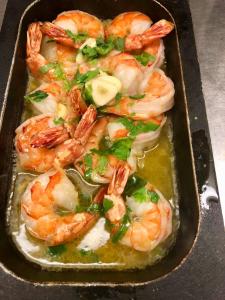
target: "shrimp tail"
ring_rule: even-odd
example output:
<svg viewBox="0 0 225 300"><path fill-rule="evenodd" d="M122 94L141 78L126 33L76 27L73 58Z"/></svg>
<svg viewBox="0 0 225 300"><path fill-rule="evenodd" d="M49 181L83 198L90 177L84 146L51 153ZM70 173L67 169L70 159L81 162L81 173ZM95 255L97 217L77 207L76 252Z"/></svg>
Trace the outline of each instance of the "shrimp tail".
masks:
<svg viewBox="0 0 225 300"><path fill-rule="evenodd" d="M31 23L28 28L27 35L27 43L26 47L27 57L30 57L39 53L40 51L42 39L41 24L41 22L34 22L36 23Z"/></svg>
<svg viewBox="0 0 225 300"><path fill-rule="evenodd" d="M84 147L88 140L90 134L95 123L95 121L97 114L95 107L92 105L90 105L79 123L75 131L73 139L66 140L66 141L57 147L56 152L56 158L55 162L61 164L59 165L63 166L67 165L73 162L83 154L85 150L85 147Z"/></svg>
<svg viewBox="0 0 225 300"><path fill-rule="evenodd" d="M69 37L66 31L62 28L50 22L44 22L41 28L42 33L48 36L58 42L66 46L77 48L81 47L80 46L80 44L76 43L74 43L73 39Z"/></svg>
<svg viewBox="0 0 225 300"><path fill-rule="evenodd" d="M114 172L113 176L108 188L108 194L121 195L123 192L129 176L130 172L130 167L127 165L129 164L124 164L118 168L115 169Z"/></svg>
<svg viewBox="0 0 225 300"><path fill-rule="evenodd" d="M94 122L96 118L97 114L95 107L92 105L90 105L82 117L82 118L77 127L74 134L74 139L79 141L82 145L86 144L87 141L90 134L95 123Z"/></svg>
<svg viewBox="0 0 225 300"><path fill-rule="evenodd" d="M160 38L164 37L170 33L174 28L174 24L170 22L163 19L153 25L142 34L136 35L129 35L126 39L125 43L125 47L128 51L141 49L145 46L146 46L153 41Z"/></svg>
<svg viewBox="0 0 225 300"><path fill-rule="evenodd" d="M82 115L86 112L87 108L87 106L84 100L81 95L81 91L75 86L74 86L69 93L68 96L70 104L74 111L77 112L78 115Z"/></svg>
<svg viewBox="0 0 225 300"><path fill-rule="evenodd" d="M69 136L67 131L64 126L61 126L57 127L49 128L45 130L39 132L34 136L33 137L31 141L31 146L34 148L40 148L42 147L51 148L62 143L69 138Z"/></svg>

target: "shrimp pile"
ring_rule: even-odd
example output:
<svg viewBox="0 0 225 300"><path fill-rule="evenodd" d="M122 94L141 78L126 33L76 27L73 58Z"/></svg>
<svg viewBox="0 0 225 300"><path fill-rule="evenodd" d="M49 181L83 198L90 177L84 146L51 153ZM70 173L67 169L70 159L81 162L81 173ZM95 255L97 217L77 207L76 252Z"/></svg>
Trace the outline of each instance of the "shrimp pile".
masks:
<svg viewBox="0 0 225 300"><path fill-rule="evenodd" d="M108 22L104 22L96 17L85 12L75 10L60 13L53 22L36 22L29 25L27 32L27 57L26 61L30 79L34 83L33 88L25 97L25 105L32 114L16 130L15 144L19 168L37 175L33 181L29 183L21 199L21 215L28 231L32 236L51 246L63 244L78 238L85 237L81 244L89 243L86 250L91 249L92 241L96 244L102 233L92 237L91 232L97 232L102 225L95 228L99 218L104 218L109 226L108 230L111 241L142 252L150 252L166 239L172 232L172 223L173 209L158 189L135 174L138 168L138 158L155 146L167 118L165 113L173 107L175 89L172 81L161 68L164 61L164 45L163 40L175 27L170 21L160 20L153 24L152 19L140 12L124 12ZM81 207L78 189L67 176L66 167L74 168L82 176L84 181L100 184L99 190L86 207Z"/></svg>

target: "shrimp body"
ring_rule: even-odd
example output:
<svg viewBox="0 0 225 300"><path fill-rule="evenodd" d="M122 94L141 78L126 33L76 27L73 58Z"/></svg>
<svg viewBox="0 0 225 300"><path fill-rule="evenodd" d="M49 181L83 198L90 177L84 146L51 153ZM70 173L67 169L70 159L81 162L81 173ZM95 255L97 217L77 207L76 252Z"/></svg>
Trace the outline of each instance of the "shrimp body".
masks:
<svg viewBox="0 0 225 300"><path fill-rule="evenodd" d="M47 244L52 246L68 242L81 235L89 229L97 219L98 215L85 212L81 213L74 213L75 208L79 202L78 198L78 194L72 183L61 169L57 170L53 169L37 177L29 184L22 197L21 202L21 213L26 225L26 227L30 234L39 239L46 241ZM56 212L59 207L67 210L68 214L61 216ZM97 204L101 199L102 192L101 189L93 201Z"/></svg>
<svg viewBox="0 0 225 300"><path fill-rule="evenodd" d="M148 66L148 67L155 68L160 68L164 61L165 55L164 51L164 47L163 40L161 39L157 39L155 40L154 40L145 47L144 46L143 51L151 55L154 59L153 61L149 61Z"/></svg>
<svg viewBox="0 0 225 300"><path fill-rule="evenodd" d="M58 103L63 102L63 99L65 99L65 94L62 89L61 85L58 85L60 84L56 82L53 82L49 83L43 83L36 89L30 94L32 94L40 91L45 93L47 97L38 102L32 101L31 100L31 105L33 110L35 114L39 114L52 113L52 114L56 113Z"/></svg>
<svg viewBox="0 0 225 300"><path fill-rule="evenodd" d="M85 34L89 37L95 38L100 37L104 37L104 30L102 22L96 17L87 13L77 10L73 10L75 11L70 11L64 12L58 15L56 19L53 23L45 22L42 27L42 32L52 38L56 41L66 46L75 48L79 48L81 44L81 41L75 41L68 32L68 31L74 35Z"/></svg>
<svg viewBox="0 0 225 300"><path fill-rule="evenodd" d="M106 35L109 36L125 37L130 34L141 34L145 32L150 26L152 23L151 19L146 15L140 12L126 12L121 14L114 18L110 24L106 28Z"/></svg>
<svg viewBox="0 0 225 300"><path fill-rule="evenodd" d="M143 73L142 69L140 65L133 56L127 53L120 53L112 56L110 56L102 60L100 64L101 67L108 72L113 74L115 76L121 81L122 85L122 93L132 95L134 95L138 93L138 89L143 79Z"/></svg>
<svg viewBox="0 0 225 300"><path fill-rule="evenodd" d="M109 106L104 109L104 111L110 113L122 116L126 116L132 119L137 120L146 120L152 117L158 116L172 108L174 103L174 87L173 83L171 79L167 77L163 71L159 69L153 69L151 73L147 75L145 79L141 84L139 88L139 93L144 95L142 99L132 99L129 97L123 96L120 100L116 105Z"/></svg>
<svg viewBox="0 0 225 300"><path fill-rule="evenodd" d="M154 192L158 193L159 198L158 202L154 203L150 201L141 203L138 203L132 196L127 198L126 203L131 210L131 224L127 231L123 237L120 241L120 243L128 246L136 250L145 252L150 251L155 248L158 244L162 242L171 234L172 230L172 211L171 207L169 203L158 190L154 189ZM148 183L147 188L148 190L152 191L152 188Z"/></svg>

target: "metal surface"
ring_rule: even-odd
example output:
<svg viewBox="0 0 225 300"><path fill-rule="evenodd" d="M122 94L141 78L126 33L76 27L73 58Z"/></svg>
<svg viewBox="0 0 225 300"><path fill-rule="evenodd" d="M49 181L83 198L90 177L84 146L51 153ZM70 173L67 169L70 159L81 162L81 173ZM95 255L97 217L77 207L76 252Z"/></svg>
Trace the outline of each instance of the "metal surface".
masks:
<svg viewBox="0 0 225 300"><path fill-rule="evenodd" d="M219 210L218 203L214 202L204 202L209 200L206 194L211 192L206 189L201 198L202 210L202 220L207 220L201 228L202 234L201 241L196 244L194 253L190 256L188 264L183 265L182 270L178 270L174 274L170 275L170 279L166 281L160 280L149 286L144 286L139 288L131 287L111 289L97 288L79 288L67 287L63 288L57 287L35 287L31 284L18 281L8 275L1 272L0 277L2 284L0 292L0 296L5 299L29 299L33 297L35 299L42 299L47 298L46 292L49 298L60 299L65 297L73 299L77 298L84 299L147 299L150 295L152 299L163 299L163 297L167 299L222 299L225 292L224 287L224 244L219 215ZM196 142L195 155L200 150L199 154L205 153L207 158L208 149L203 146L207 146L207 138L196 130L201 127L199 121L197 121L200 116L198 115L199 111L193 106L192 116L197 118L195 123L193 118L192 122L193 142ZM195 90L196 100L201 101L201 93L199 89ZM185 73L192 74L191 65L185 67ZM190 57L190 63L197 63L195 60ZM191 46L188 43L188 37L185 45L187 48ZM200 175L204 173L199 168ZM204 110L203 112L203 124L204 122ZM190 90L186 92L191 94ZM183 26L185 27L185 21ZM212 244L209 243L209 239ZM213 266L215 271L213 272Z"/></svg>

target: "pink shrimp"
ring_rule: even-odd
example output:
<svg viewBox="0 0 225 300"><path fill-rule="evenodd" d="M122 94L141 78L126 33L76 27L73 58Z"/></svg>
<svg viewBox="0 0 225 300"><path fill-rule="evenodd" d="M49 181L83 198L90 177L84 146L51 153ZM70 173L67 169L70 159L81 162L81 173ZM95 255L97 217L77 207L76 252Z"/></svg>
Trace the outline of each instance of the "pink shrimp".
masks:
<svg viewBox="0 0 225 300"><path fill-rule="evenodd" d="M68 242L82 235L88 231L99 217L99 215L86 212L78 213L74 213L75 208L79 203L78 194L74 186L62 169L53 169L35 178L27 187L21 199L21 213L25 222L27 229L31 235L39 239L46 241L47 244L51 246L57 245ZM95 197L92 203L101 203L105 192L105 188L101 188ZM69 213L63 216L57 214L57 208L62 208L67 210Z"/></svg>
<svg viewBox="0 0 225 300"><path fill-rule="evenodd" d="M54 122L54 116L51 114L40 115L27 120L16 129L16 134L15 145L18 155L21 167L28 170L32 170L38 172L44 172L48 170L56 163L62 166L72 163L74 159L83 154L84 146L87 141L96 117L96 111L94 107L90 106L82 118L75 131L73 138L70 138L67 130L64 124L62 125L56 125Z"/></svg>
<svg viewBox="0 0 225 300"><path fill-rule="evenodd" d="M147 198L150 191L150 195L154 194L156 197L157 201L152 202L150 199L151 196L143 202L139 202L135 197L136 197L135 193L129 197L127 197L126 203L131 211L131 223L127 231L123 237L119 242L136 250L145 252L153 250L156 246L165 240L171 234L172 230L172 211L171 207L169 203L158 190L155 189L152 185L148 183L144 188Z"/></svg>
<svg viewBox="0 0 225 300"><path fill-rule="evenodd" d="M85 38L77 41L73 39L72 35L85 34L90 37L96 38L99 37L104 36L104 31L102 23L98 18L85 12L77 10L73 10L75 11L70 11L64 12L58 15L56 19L53 23L45 22L42 27L42 32L52 38L56 41L64 45L76 48L80 47Z"/></svg>
<svg viewBox="0 0 225 300"><path fill-rule="evenodd" d="M151 73L146 76L144 80L139 87L139 94L142 95L141 99L132 99L127 96L123 96L118 103L107 107L103 109L103 111L114 114L128 117L135 120L147 120L152 117L158 116L172 108L174 103L174 99L173 97L175 92L173 83L170 78L168 78L162 70L158 69L153 69Z"/></svg>

